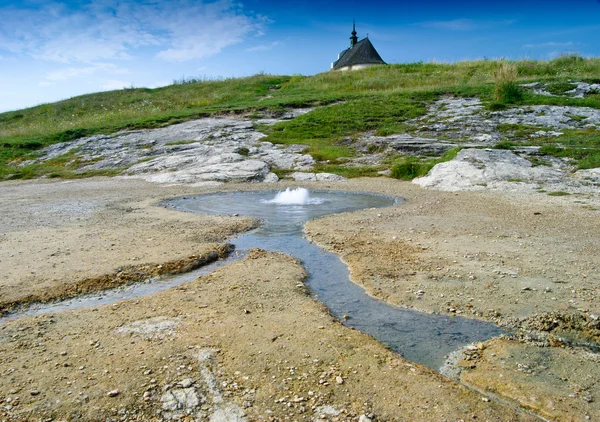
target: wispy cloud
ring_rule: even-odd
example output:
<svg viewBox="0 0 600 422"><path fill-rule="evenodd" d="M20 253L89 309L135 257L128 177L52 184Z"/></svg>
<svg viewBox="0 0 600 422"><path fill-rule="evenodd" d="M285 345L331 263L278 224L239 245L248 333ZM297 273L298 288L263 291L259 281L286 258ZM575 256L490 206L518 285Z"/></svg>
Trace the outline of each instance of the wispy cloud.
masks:
<svg viewBox="0 0 600 422"><path fill-rule="evenodd" d="M441 21L427 21L418 23L417 25L422 27L439 30L456 31L470 31L509 25L510 25L516 22L514 20L494 21L476 21L472 19L462 18L458 19Z"/></svg>
<svg viewBox="0 0 600 422"><path fill-rule="evenodd" d="M521 47L526 48L548 48L567 47L571 47L575 45L575 43L571 42L544 42L546 43L530 44L525 44Z"/></svg>
<svg viewBox="0 0 600 422"><path fill-rule="evenodd" d="M268 51L280 46L284 45L284 43L280 41L276 41L266 44L262 44L247 48L245 51L250 52L261 52Z"/></svg>
<svg viewBox="0 0 600 422"><path fill-rule="evenodd" d="M97 73L106 74L125 74L129 73L128 69L119 67L110 63L97 63L93 65L85 67L72 67L51 72L47 74L45 79L48 81L62 81L84 76L90 76Z"/></svg>
<svg viewBox="0 0 600 422"><path fill-rule="evenodd" d="M420 24L421 26L436 29L448 30L457 31L469 31L475 29L477 25L473 20L469 19L453 19L455 20L441 21L427 21Z"/></svg>
<svg viewBox="0 0 600 422"><path fill-rule="evenodd" d="M29 55L33 58L62 63L90 63L100 60L126 60L132 58L139 47L151 47L156 49L156 57L168 61L184 61L204 58L218 53L226 47L240 42L248 36L261 34L269 20L261 16L246 14L239 4L231 0L218 0L210 3L203 1L176 0L129 2L120 2L116 0L89 0L74 9L62 3L49 1L36 8L20 8L16 6L0 7L0 13L3 22L0 28L0 49L8 53Z"/></svg>

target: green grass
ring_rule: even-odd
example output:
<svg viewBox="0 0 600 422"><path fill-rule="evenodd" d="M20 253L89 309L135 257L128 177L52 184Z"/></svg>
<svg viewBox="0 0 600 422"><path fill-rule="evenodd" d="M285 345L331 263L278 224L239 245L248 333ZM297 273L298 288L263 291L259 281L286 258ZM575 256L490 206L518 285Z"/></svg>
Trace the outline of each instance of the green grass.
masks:
<svg viewBox="0 0 600 422"><path fill-rule="evenodd" d="M411 93L409 94L390 94L369 97L323 107L289 121L282 122L270 127L263 127L264 132L269 136L263 140L279 144L304 144L309 146L307 152L319 161L327 161L336 162L345 157L349 157L354 154L353 150L344 144L364 132L377 129L382 126L389 129L409 119L425 114L427 102L433 99L435 95L424 93Z"/></svg>
<svg viewBox="0 0 600 422"><path fill-rule="evenodd" d="M62 176L72 170L31 169L27 171L14 166L19 162L31 158L41 147L94 134L108 134L125 129L156 128L200 117L223 114L241 114L257 119L265 110L274 115L292 107L324 106L298 118L267 129L269 141L286 144L297 143L308 145L308 150L316 159L336 166L354 153L348 144L361 133L369 130L381 136L406 131L406 121L424 114L428 105L443 95L478 96L489 109L500 109L510 104L535 104L585 106L600 109L600 94L589 94L586 98L552 97L536 95L530 92L511 92L498 95L500 81L507 80L513 88L523 82L537 81L560 84L569 79L595 81L600 73L600 59L586 59L576 56L566 56L550 61L473 61L450 64L424 62L373 67L354 72L327 72L312 76L278 76L262 74L250 77L215 80L186 79L169 86L155 89L135 88L85 95L58 102L0 114L0 178L19 173L22 177L37 177L41 174ZM504 79L498 76L503 69L512 69ZM579 161L588 160L586 165L593 165L595 159L584 157ZM83 165L74 161L72 165Z"/></svg>
<svg viewBox="0 0 600 422"><path fill-rule="evenodd" d="M175 141L164 144L166 146L171 146L186 145L196 143L201 141L193 140L183 140L181 141Z"/></svg>
<svg viewBox="0 0 600 422"><path fill-rule="evenodd" d="M573 159L576 163L579 169L587 169L600 167L600 131L592 129L582 129L578 130L563 130L564 134L558 137L546 138L541 138L536 144L543 144L539 151L544 154L556 157Z"/></svg>
<svg viewBox="0 0 600 422"><path fill-rule="evenodd" d="M347 178L368 177L375 177L379 176L378 172L387 169L382 166L347 166L332 164L317 164L314 169L315 172L319 172L332 173L340 175Z"/></svg>
<svg viewBox="0 0 600 422"><path fill-rule="evenodd" d="M546 91L554 95L565 95L566 92L572 90L576 86L568 82L552 82L554 83L549 83L546 87Z"/></svg>
<svg viewBox="0 0 600 422"><path fill-rule="evenodd" d="M411 180L415 178L424 176L437 164L451 160L455 158L461 148L455 148L445 152L440 158L401 157L391 168L391 177L403 180Z"/></svg>

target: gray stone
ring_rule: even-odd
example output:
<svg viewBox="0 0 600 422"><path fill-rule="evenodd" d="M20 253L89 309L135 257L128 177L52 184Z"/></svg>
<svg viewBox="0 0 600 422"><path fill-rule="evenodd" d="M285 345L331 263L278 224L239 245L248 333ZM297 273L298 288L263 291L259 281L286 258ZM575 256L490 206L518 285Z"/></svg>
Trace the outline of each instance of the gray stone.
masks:
<svg viewBox="0 0 600 422"><path fill-rule="evenodd" d="M289 175L292 179L299 182L316 181L316 175L317 174L313 173L294 172Z"/></svg>
<svg viewBox="0 0 600 422"><path fill-rule="evenodd" d="M460 151L454 160L436 165L425 177L414 179L413 182L422 186L447 191L470 190L479 190L495 182L520 181L527 183L544 183L560 181L562 174L559 170L543 166L535 167L527 160L507 150L477 149L465 149Z"/></svg>
<svg viewBox="0 0 600 422"><path fill-rule="evenodd" d="M70 152L74 158L89 163L78 170L82 171L127 168L125 175L159 183L196 183L208 181L219 182L273 182L278 180L271 167L287 170L308 171L316 163L311 156L304 153L305 145L276 145L261 140L266 136L256 130L251 120L231 118L204 118L156 129L125 131L110 135L98 135L53 145L41 150L41 157L23 164L40 163ZM309 112L310 110L291 110L281 119L268 119L271 124Z"/></svg>
<svg viewBox="0 0 600 422"><path fill-rule="evenodd" d="M315 176L317 181L340 181L347 180L342 176L330 173L316 173Z"/></svg>
<svg viewBox="0 0 600 422"><path fill-rule="evenodd" d="M204 402L204 398L198 394L195 388L189 387L190 388L173 389L166 391L161 398L162 406L163 410L172 411L172 412L181 411L185 412L194 410Z"/></svg>

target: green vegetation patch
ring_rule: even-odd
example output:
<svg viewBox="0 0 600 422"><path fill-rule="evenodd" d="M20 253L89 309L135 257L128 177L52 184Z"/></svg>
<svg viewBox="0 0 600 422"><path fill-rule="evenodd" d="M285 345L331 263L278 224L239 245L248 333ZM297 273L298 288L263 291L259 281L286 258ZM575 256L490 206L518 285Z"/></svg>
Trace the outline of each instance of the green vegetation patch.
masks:
<svg viewBox="0 0 600 422"><path fill-rule="evenodd" d="M461 148L455 148L445 152L440 158L407 157L403 157L392 166L390 176L402 180L411 180L415 178L424 176L436 165L440 163L452 160L456 157Z"/></svg>
<svg viewBox="0 0 600 422"><path fill-rule="evenodd" d="M404 121L426 114L426 105L436 97L434 94L418 93L410 94L395 94L375 96L363 99L353 100L320 108L289 121L282 122L270 127L261 128L269 135L265 140L271 142L281 144L303 144L308 146L307 153L311 154L317 161L338 161L342 158L354 155L354 151L348 146L355 137L362 133L384 127L393 134L395 128L399 129Z"/></svg>
<svg viewBox="0 0 600 422"><path fill-rule="evenodd" d="M575 85L569 82L554 82L546 85L545 90L546 88L546 91L554 95L565 95L567 91L569 91L575 88Z"/></svg>
<svg viewBox="0 0 600 422"><path fill-rule="evenodd" d="M581 130L565 130L563 135L553 138L541 138L536 144L543 144L540 150L541 153L555 157L570 158L576 161L579 169L587 169L600 167L600 131L593 129L583 129Z"/></svg>
<svg viewBox="0 0 600 422"><path fill-rule="evenodd" d="M301 143L309 145L309 151L319 160L336 162L353 154L346 142L362 132L370 131L383 136L407 131L406 120L423 115L428 104L443 95L481 98L489 109L501 109L515 105L539 105L582 106L600 109L600 93L587 95L585 99L563 96L543 96L521 91L520 83L533 81L552 84L551 89L564 92L567 80L597 81L600 70L600 59L586 59L572 54L548 61L468 61L451 64L423 62L372 67L354 72L326 72L313 76L280 76L261 74L249 77L213 80L199 79L182 79L169 86L154 89L134 88L84 95L58 102L0 114L0 176L25 172L15 167L18 162L35 157L36 151L53 143L69 141L96 134L108 134L127 129L156 128L206 116L237 114L256 117L266 114L277 115L291 108L329 105L291 121L276 125L268 131L270 141L281 143ZM595 159L581 158L580 165L593 165Z"/></svg>

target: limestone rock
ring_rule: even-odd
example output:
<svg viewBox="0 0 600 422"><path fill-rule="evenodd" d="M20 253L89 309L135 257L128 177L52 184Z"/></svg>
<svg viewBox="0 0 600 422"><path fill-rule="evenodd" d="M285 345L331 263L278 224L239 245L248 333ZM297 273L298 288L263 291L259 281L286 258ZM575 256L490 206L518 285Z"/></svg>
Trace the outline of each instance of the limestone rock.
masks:
<svg viewBox="0 0 600 422"><path fill-rule="evenodd" d="M528 183L544 183L558 181L563 174L558 170L543 166L533 167L531 163L510 151L504 150L480 149L463 149L454 160L436 165L425 177L418 178L412 181L421 186L447 191L472 190L482 189L488 185L496 182L513 181L520 181Z"/></svg>

